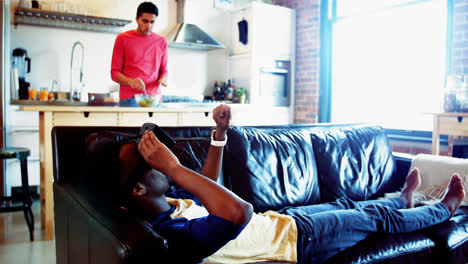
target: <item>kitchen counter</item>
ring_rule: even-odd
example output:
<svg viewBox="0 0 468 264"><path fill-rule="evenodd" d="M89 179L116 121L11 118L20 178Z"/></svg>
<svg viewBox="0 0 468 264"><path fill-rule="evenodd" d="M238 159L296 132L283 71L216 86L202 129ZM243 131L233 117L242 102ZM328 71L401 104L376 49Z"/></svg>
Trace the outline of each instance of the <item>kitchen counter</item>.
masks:
<svg viewBox="0 0 468 264"><path fill-rule="evenodd" d="M138 127L147 122L155 123L162 127L181 126L212 127L216 126L212 116L212 111L219 103L165 103L159 107L155 108L129 107L103 106L73 105L52 105L47 102L33 104L29 103L19 104L19 111L33 111L39 113L40 162L40 172L41 226L45 231L45 239L50 240L54 239L53 183L53 169L51 132L54 126L86 126L113 127L117 126L126 127ZM282 125L291 123L292 112L289 107L262 107L246 104L230 104L232 115L232 125L240 126L259 125Z"/></svg>
<svg viewBox="0 0 468 264"><path fill-rule="evenodd" d="M89 105L85 102L61 101L42 101L20 100L12 100L11 105L28 106L22 110L29 111L40 111L50 109L53 111L87 111L110 112L163 112L186 111L195 111L204 110L207 108L212 110L222 102L211 102L207 103L201 102L168 102L162 103L157 107L130 107ZM244 104L237 104L227 103L232 108L247 108L252 107L252 105Z"/></svg>
<svg viewBox="0 0 468 264"><path fill-rule="evenodd" d="M213 110L219 104L215 103L165 103L158 107L130 107L108 106L90 106L86 104L77 105L69 104L19 104L21 110L28 111L43 111L66 112L133 112L137 113L146 112L176 112L207 111ZM230 104L231 107L237 107L233 104Z"/></svg>
<svg viewBox="0 0 468 264"><path fill-rule="evenodd" d="M89 105L85 102L64 101L59 100L57 101L45 101L27 100L11 100L11 104L14 105L23 105L42 106L86 106Z"/></svg>

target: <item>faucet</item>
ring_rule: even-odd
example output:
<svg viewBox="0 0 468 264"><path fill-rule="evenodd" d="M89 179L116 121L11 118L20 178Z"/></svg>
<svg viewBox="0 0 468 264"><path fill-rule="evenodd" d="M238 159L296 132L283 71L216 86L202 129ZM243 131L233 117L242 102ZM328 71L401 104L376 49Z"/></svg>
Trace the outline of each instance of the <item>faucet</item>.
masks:
<svg viewBox="0 0 468 264"><path fill-rule="evenodd" d="M74 52L77 45L81 46L82 50L82 54L80 70L80 84L82 83L83 79L83 74L84 56L84 46L81 41L76 41L73 46L72 49L71 57L70 72L70 101L72 101L74 96L73 92L73 84L72 80L73 70L73 66Z"/></svg>
<svg viewBox="0 0 468 264"><path fill-rule="evenodd" d="M54 79L52 82L51 86L51 90L49 91L53 92L56 90L53 88L59 87L57 80Z"/></svg>

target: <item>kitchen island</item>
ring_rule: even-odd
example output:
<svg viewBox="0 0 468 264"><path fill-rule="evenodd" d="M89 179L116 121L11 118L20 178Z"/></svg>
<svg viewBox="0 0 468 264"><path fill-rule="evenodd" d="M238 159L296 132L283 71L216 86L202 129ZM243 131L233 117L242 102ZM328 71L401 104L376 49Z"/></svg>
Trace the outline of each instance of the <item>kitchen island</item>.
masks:
<svg viewBox="0 0 468 264"><path fill-rule="evenodd" d="M215 125L212 116L212 111L217 104L191 103L167 103L157 108L112 107L100 106L61 106L39 105L23 105L19 106L19 111L33 111L39 113L40 180L41 227L45 232L45 240L54 240L54 221L53 198L53 169L51 132L54 126L88 126L111 127L138 127L147 122L155 123L162 127L185 126L210 127ZM242 126L251 125L273 125L290 124L292 115L289 107L258 107L246 104L230 104L232 113L232 125Z"/></svg>

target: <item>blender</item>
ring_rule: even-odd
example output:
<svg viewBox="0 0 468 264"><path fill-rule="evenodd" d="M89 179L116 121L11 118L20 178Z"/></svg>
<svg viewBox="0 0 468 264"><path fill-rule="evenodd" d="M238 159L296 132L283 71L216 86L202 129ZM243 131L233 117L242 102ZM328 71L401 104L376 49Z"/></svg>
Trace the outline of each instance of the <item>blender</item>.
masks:
<svg viewBox="0 0 468 264"><path fill-rule="evenodd" d="M27 55L27 51L21 48L17 48L13 50L12 63L12 67L13 71L17 71L19 89L18 90L19 99L28 99L28 91L30 84L26 79L26 74L30 72L31 68L31 59Z"/></svg>

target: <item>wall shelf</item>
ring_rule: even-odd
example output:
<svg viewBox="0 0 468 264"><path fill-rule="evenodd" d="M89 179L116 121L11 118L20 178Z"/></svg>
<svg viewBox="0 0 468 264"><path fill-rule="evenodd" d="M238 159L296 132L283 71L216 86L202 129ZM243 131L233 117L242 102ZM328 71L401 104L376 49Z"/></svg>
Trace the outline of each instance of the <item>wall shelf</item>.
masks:
<svg viewBox="0 0 468 264"><path fill-rule="evenodd" d="M100 17L88 16L76 14L46 11L39 9L34 9L18 8L15 12L15 25L23 24L24 25L30 25L46 27L64 28L78 30L113 33L120 33L123 27L130 23L132 21L119 19Z"/></svg>

